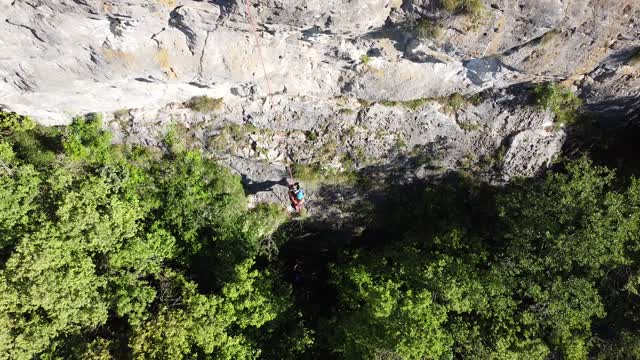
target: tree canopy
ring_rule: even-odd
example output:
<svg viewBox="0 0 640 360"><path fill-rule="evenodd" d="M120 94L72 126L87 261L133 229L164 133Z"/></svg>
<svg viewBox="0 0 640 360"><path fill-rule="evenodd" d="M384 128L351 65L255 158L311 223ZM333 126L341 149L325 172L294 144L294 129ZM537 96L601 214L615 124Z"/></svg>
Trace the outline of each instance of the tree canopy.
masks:
<svg viewBox="0 0 640 360"><path fill-rule="evenodd" d="M249 210L240 178L194 149L187 149L170 130L164 150L113 144L96 114L77 118L70 126L53 128L36 127L27 117L3 113L0 124L0 329L0 359L549 359L640 359L640 181L595 164L586 157L568 162L538 178L518 180L504 186L492 186L455 176L435 184L414 184L390 189L366 216L372 220L363 232L335 231L306 222L290 222L280 206L263 204ZM262 256L261 245L266 238L281 247L278 256Z"/></svg>
<svg viewBox="0 0 640 360"><path fill-rule="evenodd" d="M123 357L119 336L127 339L125 352L136 358L191 358L200 353L226 359L254 358L261 352L248 333L273 319L285 309L285 302L270 291L274 278L268 270L256 268L257 244L261 237L273 231L284 218L282 212L270 206L248 211L239 178L195 151L172 152L164 156L156 156L142 148L120 148L112 146L109 134L101 130L99 116L88 116L63 129L33 129L17 127L0 141L0 158L2 165L0 228L3 259L0 274L0 326L4 329L0 341L0 358L31 359L35 357ZM50 162L33 161L33 147L42 153L55 152ZM196 258L211 268L201 275L191 267Z"/></svg>

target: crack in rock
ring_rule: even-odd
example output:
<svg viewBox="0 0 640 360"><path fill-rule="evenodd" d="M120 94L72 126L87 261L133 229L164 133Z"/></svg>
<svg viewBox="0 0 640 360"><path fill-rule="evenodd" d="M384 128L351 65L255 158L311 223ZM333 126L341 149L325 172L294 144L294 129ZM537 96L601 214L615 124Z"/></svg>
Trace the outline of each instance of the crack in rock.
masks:
<svg viewBox="0 0 640 360"><path fill-rule="evenodd" d="M202 78L202 74L204 69L204 57L209 38L211 31L207 31L207 35L206 35L205 39L200 56L199 63L198 79Z"/></svg>
<svg viewBox="0 0 640 360"><path fill-rule="evenodd" d="M9 20L10 19L5 19L6 23L10 24L11 25L24 28L29 30L36 39L43 43L45 43L45 41L39 36L34 28L21 24L14 23Z"/></svg>

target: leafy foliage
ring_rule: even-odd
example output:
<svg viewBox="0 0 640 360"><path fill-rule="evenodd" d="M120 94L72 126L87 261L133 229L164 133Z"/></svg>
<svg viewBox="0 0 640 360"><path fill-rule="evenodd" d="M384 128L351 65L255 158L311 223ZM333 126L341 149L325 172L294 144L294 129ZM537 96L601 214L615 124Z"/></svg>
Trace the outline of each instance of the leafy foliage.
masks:
<svg viewBox="0 0 640 360"><path fill-rule="evenodd" d="M578 111L582 105L582 100L569 90L563 88L559 85L552 83L547 83L536 86L534 90L537 105L549 110L554 113L556 122L559 125L566 125L574 123L577 119L578 115Z"/></svg>
<svg viewBox="0 0 640 360"><path fill-rule="evenodd" d="M621 177L583 157L539 179L520 180L499 188L453 177L435 185L416 184L390 190L372 211L368 227L355 236L352 230L332 232L299 222L285 222L286 215L279 206L262 204L249 211L240 179L196 150L181 147L178 131L167 136L168 152L160 156L144 148L111 145L110 135L101 129L99 116L89 115L62 129L13 129L0 134L0 329L0 359L142 359L301 359L524 359L632 359L640 357L640 179ZM324 169L294 167L297 175L331 176ZM276 250L263 257L265 240Z"/></svg>
<svg viewBox="0 0 640 360"><path fill-rule="evenodd" d="M85 117L76 117L73 122L65 131L63 142L63 147L65 152L71 159L88 162L103 163L109 161L113 154L111 150L111 134L105 131L101 130L102 124L102 116L98 114L91 114Z"/></svg>
<svg viewBox="0 0 640 360"><path fill-rule="evenodd" d="M0 358L22 359L47 358L122 358L128 346L136 358L191 358L196 351L205 354L219 353L220 358L255 358L261 351L254 344L258 338L254 330L265 325L286 309L287 300L269 293L277 280L265 269L259 269L255 261L260 240L271 233L284 219L282 212L268 207L248 212L239 178L194 151L174 152L159 160L142 150L130 148L124 150L111 146L109 134L101 130L100 117L92 115L77 119L58 136L42 137L43 129L23 130L33 146L23 147L20 138L11 134L0 141L0 197L0 250L2 266L0 273ZM35 145L43 149L58 149L57 161L48 164L31 163L29 153ZM204 258L211 266L205 271L195 265ZM97 339L98 328L106 336Z"/></svg>
<svg viewBox="0 0 640 360"><path fill-rule="evenodd" d="M449 107L455 111L459 110L461 108L465 105L467 101L466 100L462 95L458 93L454 93L449 97L448 102Z"/></svg>
<svg viewBox="0 0 640 360"><path fill-rule="evenodd" d="M637 267L632 256L638 247L640 230L637 181L622 191L617 191L614 174L607 169L594 166L586 159L568 164L566 172L553 173L541 180L516 183L494 195L487 189L465 182L428 189L402 192L393 196L394 205L380 216L380 227L387 229L403 229L395 240L373 249L349 251L332 268L335 287L339 290L338 321L330 322L329 328L335 328L335 336L328 335L327 341L334 352L345 358L378 358L383 355L405 359L438 358L527 358L544 359L556 353L566 359L583 359L596 352L593 331L594 324L620 313L614 308L608 315L601 283L612 270ZM631 337L621 338L631 352L636 343ZM635 300L624 300L621 308L632 309ZM598 347L608 350L608 341ZM628 330L629 324L616 324Z"/></svg>
<svg viewBox="0 0 640 360"><path fill-rule="evenodd" d="M4 132L11 131L26 131L31 130L35 127L35 123L31 118L27 116L23 116L13 112L4 112L0 111L0 131Z"/></svg>
<svg viewBox="0 0 640 360"><path fill-rule="evenodd" d="M432 99L426 98L418 98L416 99L402 101L382 100L378 102L382 105L391 107L394 106L402 106L412 111L415 111L420 109Z"/></svg>
<svg viewBox="0 0 640 360"><path fill-rule="evenodd" d="M309 188L321 184L353 184L357 179L356 173L348 169L341 171L334 169L324 167L320 164L315 163L311 164L293 164L291 170L295 178L305 183Z"/></svg>

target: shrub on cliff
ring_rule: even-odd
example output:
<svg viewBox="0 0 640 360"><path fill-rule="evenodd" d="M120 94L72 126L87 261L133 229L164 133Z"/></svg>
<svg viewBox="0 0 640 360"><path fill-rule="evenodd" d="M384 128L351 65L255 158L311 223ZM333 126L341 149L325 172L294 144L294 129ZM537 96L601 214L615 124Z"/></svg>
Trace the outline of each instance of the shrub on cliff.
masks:
<svg viewBox="0 0 640 360"><path fill-rule="evenodd" d="M187 107L195 111L203 113L209 113L222 110L224 104L222 98L213 98L206 96L197 96L192 98L187 102L185 104Z"/></svg>
<svg viewBox="0 0 640 360"><path fill-rule="evenodd" d="M447 11L451 13L465 13L473 16L477 16L481 14L484 9L484 6L481 0L441 0L441 6Z"/></svg>
<svg viewBox="0 0 640 360"><path fill-rule="evenodd" d="M541 107L549 110L554 113L557 126L572 124L577 120L579 110L582 105L582 100L570 91L557 84L551 82L543 84L537 85L534 90L537 105Z"/></svg>

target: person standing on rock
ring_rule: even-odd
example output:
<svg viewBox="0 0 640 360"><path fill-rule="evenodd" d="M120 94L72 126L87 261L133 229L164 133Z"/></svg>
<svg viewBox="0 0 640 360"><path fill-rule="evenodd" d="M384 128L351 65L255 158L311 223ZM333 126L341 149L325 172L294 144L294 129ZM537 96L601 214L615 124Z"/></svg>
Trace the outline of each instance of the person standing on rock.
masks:
<svg viewBox="0 0 640 360"><path fill-rule="evenodd" d="M291 204L292 208L298 213L301 211L304 203L304 197L305 195L298 182L289 185L289 197Z"/></svg>

